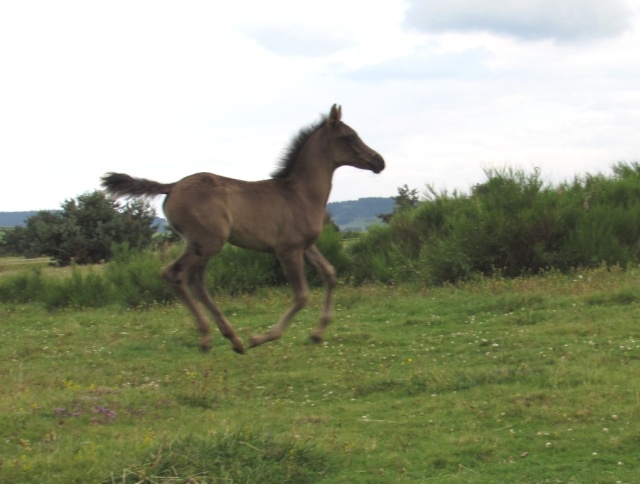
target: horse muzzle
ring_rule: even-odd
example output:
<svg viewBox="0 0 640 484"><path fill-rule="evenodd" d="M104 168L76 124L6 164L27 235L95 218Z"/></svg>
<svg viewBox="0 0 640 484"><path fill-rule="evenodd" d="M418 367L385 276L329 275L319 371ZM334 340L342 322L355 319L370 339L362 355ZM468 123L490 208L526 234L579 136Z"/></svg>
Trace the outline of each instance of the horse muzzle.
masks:
<svg viewBox="0 0 640 484"><path fill-rule="evenodd" d="M369 163L370 169L376 174L378 174L385 169L385 164L384 160L380 155L376 155Z"/></svg>

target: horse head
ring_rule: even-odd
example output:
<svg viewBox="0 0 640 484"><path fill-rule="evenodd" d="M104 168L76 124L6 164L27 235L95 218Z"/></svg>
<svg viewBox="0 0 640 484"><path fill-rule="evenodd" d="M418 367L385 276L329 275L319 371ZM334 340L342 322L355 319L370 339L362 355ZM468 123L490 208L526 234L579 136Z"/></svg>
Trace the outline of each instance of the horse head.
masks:
<svg viewBox="0 0 640 484"><path fill-rule="evenodd" d="M384 160L381 155L364 143L355 130L342 121L342 112L341 107L334 104L326 120L325 125L326 132L329 138L332 152L331 155L334 162L335 168L342 166L351 166L372 171L377 174L381 172L385 167Z"/></svg>

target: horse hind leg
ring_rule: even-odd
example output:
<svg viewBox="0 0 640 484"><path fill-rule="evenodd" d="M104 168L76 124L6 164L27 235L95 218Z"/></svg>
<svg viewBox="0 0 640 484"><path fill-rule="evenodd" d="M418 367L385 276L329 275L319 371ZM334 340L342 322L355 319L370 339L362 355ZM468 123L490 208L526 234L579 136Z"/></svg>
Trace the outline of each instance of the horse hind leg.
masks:
<svg viewBox="0 0 640 484"><path fill-rule="evenodd" d="M191 244L185 251L181 257L164 270L163 277L174 289L179 297L195 317L197 328L202 336L200 344L201 348L206 351L211 347L210 327L207 319L194 299L194 294L212 314L221 333L232 342L233 350L241 354L245 353L242 342L238 337L230 324L206 291L204 276L208 260L207 256L203 255L197 245Z"/></svg>
<svg viewBox="0 0 640 484"><path fill-rule="evenodd" d="M204 351L210 350L211 344L211 339L209 323L193 298L189 288L189 273L191 269L190 255L186 252L162 271L162 275L164 279L174 290L178 296L195 318L197 328L201 335L200 347Z"/></svg>
<svg viewBox="0 0 640 484"><path fill-rule="evenodd" d="M197 267L193 273L193 278L191 282L191 286L196 296L209 311L212 315L218 327L221 334L231 342L233 350L240 354L244 354L244 346L241 340L237 335L235 331L215 302L212 299L206 287L205 279L206 261L205 264Z"/></svg>

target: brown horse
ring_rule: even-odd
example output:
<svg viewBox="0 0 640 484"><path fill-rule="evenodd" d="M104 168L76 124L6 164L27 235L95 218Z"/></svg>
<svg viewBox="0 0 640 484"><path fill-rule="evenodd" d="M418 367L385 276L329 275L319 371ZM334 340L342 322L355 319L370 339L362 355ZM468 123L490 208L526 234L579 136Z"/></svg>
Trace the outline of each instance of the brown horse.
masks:
<svg viewBox="0 0 640 484"><path fill-rule="evenodd" d="M306 305L308 290L304 269L305 259L321 273L327 291L320 323L310 337L319 342L331 319L332 296L336 281L335 270L314 245L321 232L334 171L340 166L347 165L380 173L385 167L383 158L363 142L354 130L341 121L341 108L334 105L328 117L300 132L293 141L272 179L252 182L233 179L209 173L199 173L188 176L177 182L166 184L116 173L108 173L102 179L102 185L108 194L117 197L150 197L166 194L163 209L169 222L185 241L184 253L163 271L163 276L194 315L201 335L201 349L210 348L210 326L195 300L200 301L211 313L222 335L230 340L235 351L244 354L243 343L207 291L204 276L208 260L219 252L226 242L251 250L275 253L294 292L294 304L271 329L250 339L251 348L280 338L293 316Z"/></svg>

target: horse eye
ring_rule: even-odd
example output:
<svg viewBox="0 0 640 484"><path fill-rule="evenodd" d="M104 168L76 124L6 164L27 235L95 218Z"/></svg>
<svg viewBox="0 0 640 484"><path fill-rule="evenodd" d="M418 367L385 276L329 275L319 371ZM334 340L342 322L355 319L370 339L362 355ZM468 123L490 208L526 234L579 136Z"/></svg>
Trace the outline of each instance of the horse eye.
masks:
<svg viewBox="0 0 640 484"><path fill-rule="evenodd" d="M347 142L352 143L356 141L357 140L357 136L355 135L349 135L345 137L345 138Z"/></svg>

